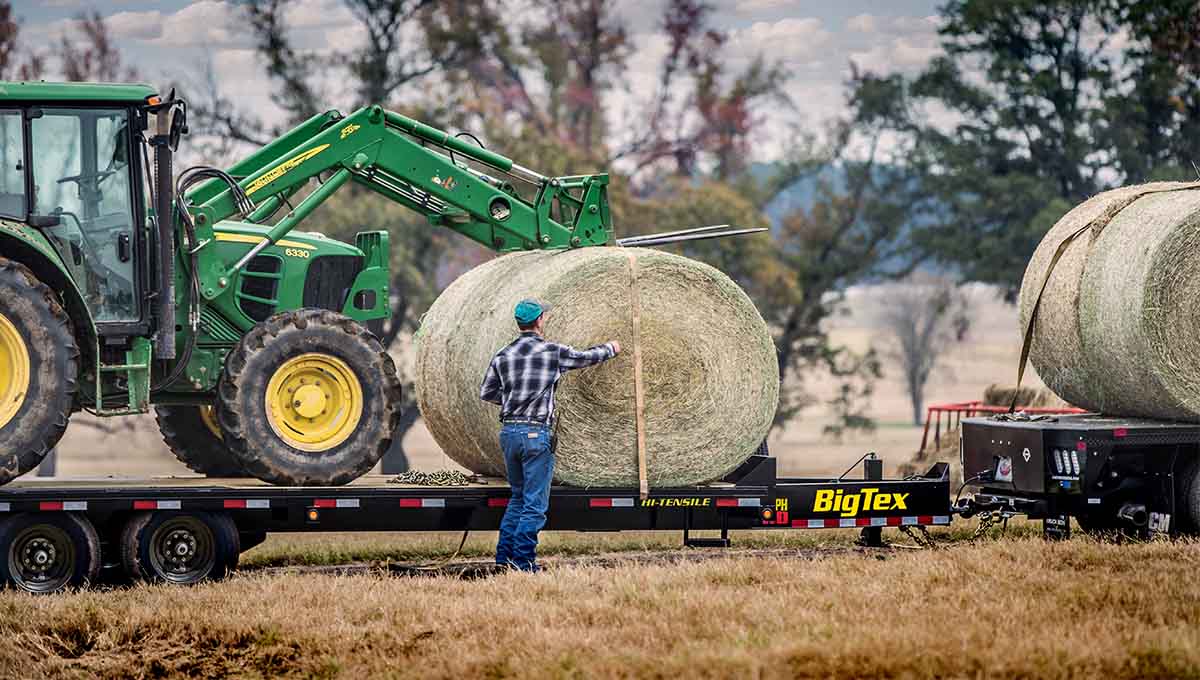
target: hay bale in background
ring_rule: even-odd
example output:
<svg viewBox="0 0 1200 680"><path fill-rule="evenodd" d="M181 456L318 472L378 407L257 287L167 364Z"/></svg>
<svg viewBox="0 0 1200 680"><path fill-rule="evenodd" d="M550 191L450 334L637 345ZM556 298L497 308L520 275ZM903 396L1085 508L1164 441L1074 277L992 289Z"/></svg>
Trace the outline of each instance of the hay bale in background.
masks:
<svg viewBox="0 0 1200 680"><path fill-rule="evenodd" d="M774 346L765 323L745 293L725 275L701 262L649 249L587 248L572 251L519 253L501 257L477 267L450 284L428 311L416 336L416 380L418 404L430 432L447 455L466 468L483 474L502 475L505 469L498 441L498 407L479 401L479 385L492 355L517 335L511 311L518 300L533 296L551 304L545 333L549 339L582 348L614 339L620 342L624 353L606 364L565 374L556 394L556 411L559 417L556 480L578 486L632 486L638 483L634 407L629 253L638 261L644 372L648 475L652 487L696 484L725 476L754 452L769 430L778 402L778 368Z"/></svg>
<svg viewBox="0 0 1200 680"><path fill-rule="evenodd" d="M1051 230L1039 246L1024 276L1020 301L1022 327L1027 324L1051 259L1062 240L1085 224L1093 227L1070 244L1049 278L1035 324L1030 358L1047 387L1072 404L1109 414L1200 421L1200 309L1200 219L1200 194L1196 184L1157 183L1123 188L1099 194L1069 212Z"/></svg>
<svg viewBox="0 0 1200 680"><path fill-rule="evenodd" d="M987 406L996 406L1009 407L1013 402L1014 393L1017 395L1016 406L1020 408L1041 408L1064 407L1068 405L1050 390L1044 387L1022 385L1018 391L1016 385L994 383L985 389L983 397L983 404Z"/></svg>

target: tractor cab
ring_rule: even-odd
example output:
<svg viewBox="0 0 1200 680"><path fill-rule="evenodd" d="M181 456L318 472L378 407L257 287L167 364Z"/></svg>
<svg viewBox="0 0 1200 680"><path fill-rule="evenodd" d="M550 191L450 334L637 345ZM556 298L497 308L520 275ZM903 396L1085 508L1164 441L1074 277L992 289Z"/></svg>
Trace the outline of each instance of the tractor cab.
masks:
<svg viewBox="0 0 1200 680"><path fill-rule="evenodd" d="M149 280L146 258L145 204L143 193L140 140L146 122L145 104L154 91L147 87L118 85L67 86L48 83L7 83L0 109L0 135L4 139L0 160L0 219L24 224L37 233L56 254L60 271L70 278L100 336L144 335L148 329L148 316L143 304Z"/></svg>
<svg viewBox="0 0 1200 680"><path fill-rule="evenodd" d="M30 216L55 247L79 287L97 323L140 321L134 261L135 210L129 134L130 116L128 109L109 108L87 109L46 108L30 121L31 170L33 187Z"/></svg>

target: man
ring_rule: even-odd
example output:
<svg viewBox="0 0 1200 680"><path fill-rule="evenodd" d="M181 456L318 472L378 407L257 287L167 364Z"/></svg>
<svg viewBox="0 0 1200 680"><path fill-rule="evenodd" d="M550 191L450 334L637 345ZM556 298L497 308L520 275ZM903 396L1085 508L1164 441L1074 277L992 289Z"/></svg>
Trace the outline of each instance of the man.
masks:
<svg viewBox="0 0 1200 680"><path fill-rule="evenodd" d="M491 361L481 386L480 399L501 405L500 418L502 425L500 441L504 456L511 497L501 523L495 562L526 571L537 571L536 552L539 531L544 526L554 462L551 434L556 384L565 371L596 365L620 353L620 345L614 341L582 351L545 340L542 335L547 307L535 300L527 299L516 304L514 315L520 334L518 338L498 352Z"/></svg>

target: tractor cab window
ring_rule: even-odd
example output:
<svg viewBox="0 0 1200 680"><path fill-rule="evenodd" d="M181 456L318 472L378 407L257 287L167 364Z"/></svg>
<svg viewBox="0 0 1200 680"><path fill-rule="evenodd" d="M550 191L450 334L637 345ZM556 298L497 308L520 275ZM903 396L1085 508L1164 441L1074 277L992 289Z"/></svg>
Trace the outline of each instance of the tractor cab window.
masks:
<svg viewBox="0 0 1200 680"><path fill-rule="evenodd" d="M24 221L26 214L25 158L24 139L22 128L23 120L20 111L0 111L0 217L9 217Z"/></svg>
<svg viewBox="0 0 1200 680"><path fill-rule="evenodd" d="M70 269L97 322L135 321L140 317L136 297L133 255L134 227L131 194L128 129L130 117L125 109L45 109L31 121L32 166L34 191L31 212L39 216L49 216L52 226L41 226L43 233L51 240Z"/></svg>

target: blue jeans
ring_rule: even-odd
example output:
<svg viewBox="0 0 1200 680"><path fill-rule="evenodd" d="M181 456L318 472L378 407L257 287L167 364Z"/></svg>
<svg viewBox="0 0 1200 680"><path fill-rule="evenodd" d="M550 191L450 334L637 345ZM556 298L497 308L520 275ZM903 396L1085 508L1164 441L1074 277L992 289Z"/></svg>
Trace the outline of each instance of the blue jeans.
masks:
<svg viewBox="0 0 1200 680"><path fill-rule="evenodd" d="M551 447L551 434L549 428L542 426L515 424L504 424L500 434L500 443L504 454L508 481L511 488L511 496L501 523L495 560L499 564L508 564L525 571L535 571L536 550L538 533L545 523L554 463L554 457Z"/></svg>

